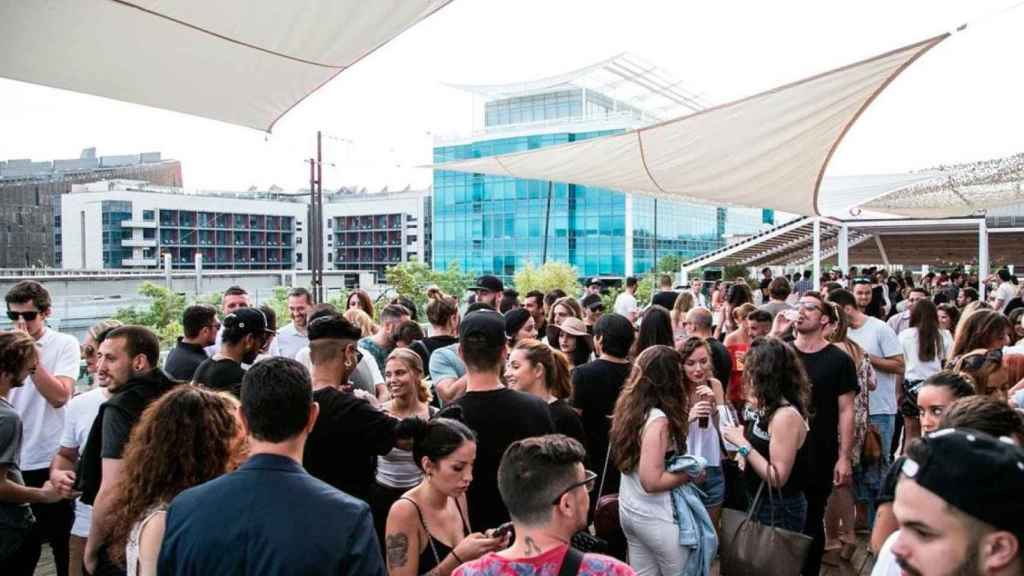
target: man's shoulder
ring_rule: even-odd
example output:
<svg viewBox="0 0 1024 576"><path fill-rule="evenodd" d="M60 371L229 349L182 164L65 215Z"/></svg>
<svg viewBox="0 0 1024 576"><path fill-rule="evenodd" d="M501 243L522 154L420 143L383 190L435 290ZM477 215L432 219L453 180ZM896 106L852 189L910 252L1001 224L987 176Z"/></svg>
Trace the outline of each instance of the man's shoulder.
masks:
<svg viewBox="0 0 1024 576"><path fill-rule="evenodd" d="M56 331L48 327L38 342L41 347L51 347L56 348L73 347L78 348L79 344L78 340L72 335Z"/></svg>

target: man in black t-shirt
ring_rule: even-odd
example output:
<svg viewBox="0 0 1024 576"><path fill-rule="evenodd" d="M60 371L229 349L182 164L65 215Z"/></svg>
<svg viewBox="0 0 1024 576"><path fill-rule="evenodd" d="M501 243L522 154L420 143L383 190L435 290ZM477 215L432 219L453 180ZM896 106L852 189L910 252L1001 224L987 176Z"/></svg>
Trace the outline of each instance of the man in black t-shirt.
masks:
<svg viewBox="0 0 1024 576"><path fill-rule="evenodd" d="M603 478L609 443L610 418L622 387L632 369L626 358L636 336L631 322L623 316L615 313L602 316L594 326L594 342L597 359L577 367L572 373L573 385L572 405L579 411L587 441L586 446L591 464L598 474L598 486ZM604 485L604 493L617 492L619 477L615 466L611 464L608 468L609 475ZM590 497L595 500L598 496L595 490Z"/></svg>
<svg viewBox="0 0 1024 576"><path fill-rule="evenodd" d="M659 291L652 296L651 305L659 305L669 310L673 310L678 293L672 289L672 277L669 275L661 275L659 282Z"/></svg>
<svg viewBox="0 0 1024 576"><path fill-rule="evenodd" d="M553 433L555 429L547 404L539 397L502 387L499 377L507 352L504 318L493 310L482 309L467 314L459 328L459 354L466 366L466 393L453 403L461 408L463 420L477 434L477 454L474 466L474 478L467 492L468 513L473 530L480 531L495 528L510 520L497 486L497 472L504 451L516 440Z"/></svg>
<svg viewBox="0 0 1024 576"><path fill-rule="evenodd" d="M191 381L197 369L208 357L204 349L214 344L221 325L217 318L216 309L207 304L196 304L185 309L182 319L184 337L179 337L175 347L171 349L166 358L164 365L164 369L172 378L183 381Z"/></svg>
<svg viewBox="0 0 1024 576"><path fill-rule="evenodd" d="M224 317L221 347L214 356L200 364L193 377L193 382L215 390L229 391L237 397L240 395L241 383L245 373L242 364L252 365L257 357L269 345L274 333L268 328L266 316L259 309L242 307Z"/></svg>
<svg viewBox="0 0 1024 576"><path fill-rule="evenodd" d="M350 495L370 503L375 480L376 458L389 452L398 445L401 421L377 409L367 399L373 397L366 392L362 398L352 392L348 380L359 361L358 341L361 335L360 329L338 314L331 314L317 318L309 324L310 356L313 368L311 377L314 401L319 405L319 416L305 443L303 466L313 476Z"/></svg>
<svg viewBox="0 0 1024 576"><path fill-rule="evenodd" d="M805 491L807 502L807 512L804 533L815 538L803 570L807 574L819 574L824 547L824 515L827 502L833 488L847 485L852 479L852 467L850 456L854 431L854 398L859 389L856 368L849 355L825 339L823 330L838 320L838 310L817 292L811 290L801 296L798 306L798 316L795 322L788 320L785 314L777 314L772 331L773 335L783 334L794 325L796 336L793 345L804 366L811 385L811 399L814 412L806 442L811 442L811 472Z"/></svg>

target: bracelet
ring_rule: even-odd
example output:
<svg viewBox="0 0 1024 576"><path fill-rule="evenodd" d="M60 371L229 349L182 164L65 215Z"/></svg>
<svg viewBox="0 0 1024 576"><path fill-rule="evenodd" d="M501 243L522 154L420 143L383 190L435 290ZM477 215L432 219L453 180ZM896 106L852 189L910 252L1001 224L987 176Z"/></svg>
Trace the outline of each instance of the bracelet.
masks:
<svg viewBox="0 0 1024 576"><path fill-rule="evenodd" d="M745 446L741 446L738 448L738 452L742 457L746 458L750 453L750 448Z"/></svg>
<svg viewBox="0 0 1024 576"><path fill-rule="evenodd" d="M465 564L464 563L457 555L454 550L453 548L450 552L450 555L455 558L459 565Z"/></svg>

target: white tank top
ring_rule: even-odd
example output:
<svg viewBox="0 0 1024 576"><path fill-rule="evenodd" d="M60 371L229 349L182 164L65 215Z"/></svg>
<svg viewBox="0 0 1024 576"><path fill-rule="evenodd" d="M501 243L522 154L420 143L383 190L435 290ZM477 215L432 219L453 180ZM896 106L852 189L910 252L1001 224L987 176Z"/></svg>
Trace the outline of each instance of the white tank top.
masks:
<svg viewBox="0 0 1024 576"><path fill-rule="evenodd" d="M126 545L126 554L127 576L137 576L139 563L140 551L139 553L141 531L144 527L156 514L166 512L167 508L167 504L160 504L152 508L144 515L142 519L134 524L130 532Z"/></svg>
<svg viewBox="0 0 1024 576"><path fill-rule="evenodd" d="M673 510L670 491L650 493L643 488L639 478L638 468L630 472L622 475L619 493L619 508L635 516L664 519L673 519ZM665 413L659 409L652 407L645 421L643 435L651 422L659 418L666 418Z"/></svg>
<svg viewBox="0 0 1024 576"><path fill-rule="evenodd" d="M687 454L705 458L709 467L721 467L721 447L718 430L715 426L713 417L709 417L707 427L701 429L699 420L691 422L688 427Z"/></svg>

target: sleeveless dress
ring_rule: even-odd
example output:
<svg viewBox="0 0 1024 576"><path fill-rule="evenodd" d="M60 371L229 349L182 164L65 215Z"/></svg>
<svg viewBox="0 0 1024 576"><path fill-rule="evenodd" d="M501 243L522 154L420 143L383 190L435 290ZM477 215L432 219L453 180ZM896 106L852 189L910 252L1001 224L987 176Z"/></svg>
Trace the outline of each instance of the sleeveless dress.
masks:
<svg viewBox="0 0 1024 576"><path fill-rule="evenodd" d="M130 532L126 545L126 556L127 572L128 576L137 576L139 564L139 551L141 531L145 526L156 514L166 512L167 508L167 503L162 503L152 507L144 514L142 519L134 524Z"/></svg>
<svg viewBox="0 0 1024 576"><path fill-rule="evenodd" d="M405 500L411 503L416 509L421 525L428 536L428 546L421 552L419 556L417 572L421 574L425 574L431 571L442 562L444 558L452 552L453 548L445 544L433 536L426 524L421 510L418 504L410 498L402 497L401 500ZM462 524L464 537L469 535L468 526L465 516L456 498L454 502L458 511Z"/></svg>

